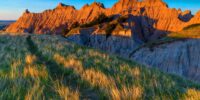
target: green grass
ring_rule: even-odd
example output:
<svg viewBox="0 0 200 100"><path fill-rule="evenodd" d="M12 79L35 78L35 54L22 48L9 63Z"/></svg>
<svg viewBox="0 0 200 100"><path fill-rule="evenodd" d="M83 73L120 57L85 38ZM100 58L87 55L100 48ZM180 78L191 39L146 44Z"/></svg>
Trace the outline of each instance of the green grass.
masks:
<svg viewBox="0 0 200 100"><path fill-rule="evenodd" d="M39 35L21 36L10 36L2 35L0 38L0 86L0 99L7 99L11 100L18 99L66 99L74 100L81 99L111 99L115 100L122 99L128 100L141 99L153 100L158 99L175 99L173 100L182 99L180 100L189 99L200 99L200 85L191 82L176 76L163 73L156 69L149 69L134 62L120 58L116 56L112 56L100 51L78 45L68 42L63 38L58 36Z"/></svg>
<svg viewBox="0 0 200 100"><path fill-rule="evenodd" d="M200 24L195 24L184 28L182 31L178 32L174 32L169 34L168 37L173 38L177 38L178 39L182 38L183 40L183 38L188 39L188 38L195 39L200 38Z"/></svg>
<svg viewBox="0 0 200 100"><path fill-rule="evenodd" d="M185 26L183 30L187 30L195 28L200 26L200 24L194 24L190 25L186 27Z"/></svg>

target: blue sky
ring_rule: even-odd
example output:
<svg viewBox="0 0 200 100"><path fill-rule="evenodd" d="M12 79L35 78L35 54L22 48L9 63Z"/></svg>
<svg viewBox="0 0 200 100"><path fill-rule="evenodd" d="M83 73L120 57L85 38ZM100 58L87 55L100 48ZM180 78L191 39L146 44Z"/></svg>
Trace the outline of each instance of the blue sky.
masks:
<svg viewBox="0 0 200 100"><path fill-rule="evenodd" d="M87 3L89 4L95 1L105 3L103 4L107 7L111 7L114 3L118 1L119 0L0 0L0 20L14 20L18 18L25 10L25 9L29 9L32 12L40 12L47 9L51 9L55 8L56 5L60 2L62 2L69 5L73 5L78 9L80 9L83 5ZM195 14L199 9L200 11L200 0L163 0L168 4L170 8L181 8L182 10L189 9Z"/></svg>

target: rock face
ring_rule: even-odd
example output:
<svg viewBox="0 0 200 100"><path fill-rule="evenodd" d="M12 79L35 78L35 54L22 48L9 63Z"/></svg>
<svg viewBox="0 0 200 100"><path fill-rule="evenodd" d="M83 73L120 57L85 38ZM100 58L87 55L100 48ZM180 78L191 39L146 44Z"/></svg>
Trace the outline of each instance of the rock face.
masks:
<svg viewBox="0 0 200 100"><path fill-rule="evenodd" d="M164 44L156 47L152 49L148 48L143 48L137 51L132 57L130 58L141 63L147 65L151 67L155 67L169 73L176 74L182 76L183 76L188 79L198 81L196 82L200 82L200 53L199 55L200 49L200 40L198 39L190 39L183 41L179 41L167 44Z"/></svg>
<svg viewBox="0 0 200 100"><path fill-rule="evenodd" d="M117 54L124 57L128 57L131 52L139 46L145 42L159 38L169 32L177 32L182 30L183 28L193 24L200 24L200 12L193 16L190 11L185 11L183 12L180 10L168 8L167 4L160 0L120 0L111 8L105 8L103 4L95 2L90 5L87 4L77 11L73 6L71 6L60 4L53 10L47 10L42 13L32 13L27 10L18 20L18 21L9 26L6 30L6 32L24 32L40 34L61 34L66 32L66 30L71 28L74 23L84 24L92 21L96 18L101 14L105 14L107 16L114 16L114 20L99 25L95 25L88 28L84 28L72 29L68 34L67 39L75 42L79 44L88 46L100 49L106 51L110 53ZM190 40L185 41L181 41L170 44L161 45L150 51L149 48L143 48L138 51L131 56L131 60L132 59L149 66L152 67L154 66L166 72L177 74L186 78L200 82L199 65L200 58L199 51L200 45L199 40ZM109 25L114 23L118 18L123 16L127 16L124 22L120 22L117 26L113 27L113 31L111 31L108 35L106 27L110 27Z"/></svg>
<svg viewBox="0 0 200 100"><path fill-rule="evenodd" d="M9 26L6 30L8 32L24 32L42 34L61 34L75 22L84 23L91 21L98 15L96 14L102 13L103 9L104 9L103 6L98 3L94 3L89 6L85 6L80 10L79 11L77 10L72 6L64 5L65 4L60 4L53 10L47 10L42 13L31 13L28 11L25 12L17 21L17 22Z"/></svg>
<svg viewBox="0 0 200 100"><path fill-rule="evenodd" d="M187 10L183 12L180 12L179 17L181 20L186 22L190 21L190 20L193 16L191 13L191 11Z"/></svg>
<svg viewBox="0 0 200 100"><path fill-rule="evenodd" d="M141 0L143 1L135 0L119 0L112 8L108 8L106 9L103 4L95 2L90 5L87 4L80 9L81 10L76 10L73 6L63 5L65 4L60 4L53 10L49 10L45 11L42 13L30 13L27 9L25 12L18 20L17 22L9 26L6 30L6 32L24 32L42 34L48 33L51 34L61 34L66 31L65 30L70 28L70 27L73 23L77 22L81 24L86 23L91 21L95 18L100 14L103 13L107 15L107 16L120 15L125 15L129 14L133 16L133 17L137 17L137 20L129 20L128 22L130 27L129 27L132 31L132 33L143 34L145 34L147 38L148 37L152 35L159 30L160 33L163 34L162 32L174 31L180 31L181 29L189 24L193 24L200 23L200 22L196 16L193 19L190 11L187 11L183 12L179 10L173 9L168 8L167 4L165 3L161 0ZM131 27L130 23L136 23L136 25Z"/></svg>
<svg viewBox="0 0 200 100"><path fill-rule="evenodd" d="M72 41L81 45L87 46L103 50L104 51L106 51L112 54L119 54L120 56L127 57L127 54L131 53L133 49L137 48L139 45L138 43L134 41L131 35L131 34L130 30L126 30L116 31L112 33L114 34L108 37L107 37L104 32L102 32L99 28L95 27L97 28L90 28L78 29L72 32L77 34L72 34L72 35L67 37L68 40L71 41Z"/></svg>

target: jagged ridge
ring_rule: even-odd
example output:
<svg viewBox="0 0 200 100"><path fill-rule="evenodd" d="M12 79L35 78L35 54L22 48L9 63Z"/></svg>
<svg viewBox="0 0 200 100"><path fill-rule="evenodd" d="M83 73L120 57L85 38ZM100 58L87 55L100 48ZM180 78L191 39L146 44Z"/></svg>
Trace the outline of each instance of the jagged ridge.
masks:
<svg viewBox="0 0 200 100"><path fill-rule="evenodd" d="M77 10L72 6L65 5L60 3L54 10L49 10L45 11L42 13L29 13L25 12L18 20L17 22L9 26L6 30L6 32L24 32L42 34L61 34L66 32L66 30L70 28L73 23L77 23L78 22L80 24L87 23L93 20L99 15L103 13L108 16L119 15L125 15L129 14L133 17L129 19L126 26L130 29L131 29L132 34L136 34L143 35L143 38L147 38L156 37L156 35L165 34L165 32L172 31L178 31L182 30L182 28L188 25L199 23L200 23L200 18L198 14L194 17L193 16L189 11L183 12L180 10L172 9L168 8L167 4L165 3L161 0L144 0L140 1L136 0L121 0L115 4L112 8L105 8L103 4L95 2L90 5L86 5L82 8L79 10Z"/></svg>

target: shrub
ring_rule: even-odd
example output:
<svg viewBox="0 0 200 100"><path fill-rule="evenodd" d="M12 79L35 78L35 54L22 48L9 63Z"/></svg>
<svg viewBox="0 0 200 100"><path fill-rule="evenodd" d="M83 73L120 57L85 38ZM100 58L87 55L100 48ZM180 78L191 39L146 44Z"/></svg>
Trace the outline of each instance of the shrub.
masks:
<svg viewBox="0 0 200 100"><path fill-rule="evenodd" d="M117 22L122 23L120 22L125 22L128 18L128 16L120 16L117 20Z"/></svg>
<svg viewBox="0 0 200 100"><path fill-rule="evenodd" d="M63 30L62 28L61 36L65 36L70 30L65 28Z"/></svg>
<svg viewBox="0 0 200 100"><path fill-rule="evenodd" d="M80 26L81 28L90 27L94 25L100 24L105 22L109 22L109 21L113 20L113 17L109 17L104 14L100 14L99 16L92 21L88 23L83 24Z"/></svg>
<svg viewBox="0 0 200 100"><path fill-rule="evenodd" d="M71 31L71 29L79 27L81 25L77 22L75 22L71 25L70 29Z"/></svg>
<svg viewBox="0 0 200 100"><path fill-rule="evenodd" d="M115 28L116 28L117 24L108 24L107 28L106 29L106 37L109 37Z"/></svg>
<svg viewBox="0 0 200 100"><path fill-rule="evenodd" d="M186 27L183 28L183 30L191 29L192 28L200 26L200 24L193 24L191 25L190 25Z"/></svg>

